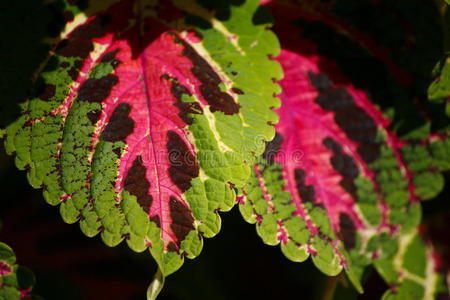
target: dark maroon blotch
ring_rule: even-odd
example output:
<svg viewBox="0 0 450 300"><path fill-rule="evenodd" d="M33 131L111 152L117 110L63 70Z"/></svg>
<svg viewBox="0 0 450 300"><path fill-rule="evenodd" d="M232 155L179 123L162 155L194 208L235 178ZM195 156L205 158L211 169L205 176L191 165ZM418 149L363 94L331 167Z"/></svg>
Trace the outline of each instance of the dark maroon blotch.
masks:
<svg viewBox="0 0 450 300"><path fill-rule="evenodd" d="M122 62L119 60L115 59L116 54L119 52L119 49L118 49L111 51L107 53L101 58L101 62L105 63L110 62L111 66L114 68L115 68Z"/></svg>
<svg viewBox="0 0 450 300"><path fill-rule="evenodd" d="M172 252L178 252L178 248L177 247L173 242L169 242L169 244L167 246L167 251Z"/></svg>
<svg viewBox="0 0 450 300"><path fill-rule="evenodd" d="M352 140L359 143L370 143L374 142L376 137L377 131L377 127L375 122L361 107L353 106L348 109L337 111L334 118L336 122L345 132L348 137Z"/></svg>
<svg viewBox="0 0 450 300"><path fill-rule="evenodd" d="M170 210L170 214L172 221L171 228L173 232L177 238L178 245L180 245L190 231L195 229L193 225L194 219L191 214L188 208L174 197L171 195L169 204Z"/></svg>
<svg viewBox="0 0 450 300"><path fill-rule="evenodd" d="M173 131L168 131L167 134L168 141L166 145L168 153L168 159L170 163L169 174L172 181L179 189L183 192L190 188L192 179L198 177L199 171L199 167L198 163L196 159L187 146L183 140L178 134Z"/></svg>
<svg viewBox="0 0 450 300"><path fill-rule="evenodd" d="M264 153L262 155L263 158L271 164L273 164L274 159L276 155L279 151L280 150L283 139L282 135L277 132L276 133L274 139L270 142L266 142L266 145Z"/></svg>
<svg viewBox="0 0 450 300"><path fill-rule="evenodd" d="M74 66L77 70L81 70L84 64L82 60L75 60L74 62Z"/></svg>
<svg viewBox="0 0 450 300"><path fill-rule="evenodd" d="M346 177L344 177L344 178L340 180L340 184L347 192L351 194L353 198L357 200L357 188L354 182L354 179Z"/></svg>
<svg viewBox="0 0 450 300"><path fill-rule="evenodd" d="M234 93L241 95L245 94L244 93L244 91L238 88L234 87L231 89Z"/></svg>
<svg viewBox="0 0 450 300"><path fill-rule="evenodd" d="M119 81L118 76L110 74L98 79L96 78L90 78L85 81L81 86L78 95L78 100L81 101L96 102L100 103L109 96L111 91L112 87L116 85Z"/></svg>
<svg viewBox="0 0 450 300"><path fill-rule="evenodd" d="M43 91L39 94L38 98L39 98L44 101L49 101L55 94L56 90L56 86L52 84L46 84L43 89Z"/></svg>
<svg viewBox="0 0 450 300"><path fill-rule="evenodd" d="M86 24L80 26L73 31L68 38L63 40L57 47L55 50L55 53L66 57L77 57L86 58L93 49L93 44L91 39L101 37L106 34L104 27L106 19L102 16L98 16L90 22Z"/></svg>
<svg viewBox="0 0 450 300"><path fill-rule="evenodd" d="M68 68L70 65L70 63L68 62L63 62L59 65L63 68Z"/></svg>
<svg viewBox="0 0 450 300"><path fill-rule="evenodd" d="M160 219L159 215L156 215L152 217L149 219L157 225L157 227L161 228L159 227L161 226L160 224Z"/></svg>
<svg viewBox="0 0 450 300"><path fill-rule="evenodd" d="M239 106L230 95L220 90L219 84L222 83L221 79L206 61L206 60L196 53L196 52L191 46L174 34L175 38L175 42L184 46L182 53L184 55L192 61L193 65L191 70L195 77L202 83L200 86L200 91L203 97L209 103L211 112L220 111L227 115L235 114L239 112Z"/></svg>
<svg viewBox="0 0 450 300"><path fill-rule="evenodd" d="M357 197L356 192L356 187L354 183L354 179L358 177L359 173L359 169L354 160L351 156L343 154L341 145L329 136L323 140L323 144L335 154L331 157L330 161L334 169L341 174L344 178L340 181L340 185L347 191L351 194L354 199L358 198Z"/></svg>
<svg viewBox="0 0 450 300"><path fill-rule="evenodd" d="M98 121L99 120L101 115L101 111L99 110L93 110L89 112L88 111L87 116L90 121L92 125L95 125Z"/></svg>
<svg viewBox="0 0 450 300"><path fill-rule="evenodd" d="M355 104L355 100L344 87L331 88L332 82L325 74L315 74L309 71L308 75L312 84L319 90L319 94L315 100L324 110L335 111L334 119L337 124L346 134L352 141L359 143L358 152L365 162L370 163L377 159L380 154L379 144L376 143L377 127L375 120L363 109ZM335 146L324 140L325 146L334 152L337 151Z"/></svg>
<svg viewBox="0 0 450 300"><path fill-rule="evenodd" d="M314 203L315 199L315 191L314 186L310 185L306 186L303 186L297 187L299 191L300 196L303 203Z"/></svg>
<svg viewBox="0 0 450 300"><path fill-rule="evenodd" d="M116 59L113 59L110 63L111 65L114 69L118 66L120 65L121 61Z"/></svg>
<svg viewBox="0 0 450 300"><path fill-rule="evenodd" d="M306 177L306 173L303 169L298 168L294 170L295 179L298 187L299 186L303 186Z"/></svg>
<svg viewBox="0 0 450 300"><path fill-rule="evenodd" d="M307 75L310 80L311 83L317 90L322 91L323 91L332 87L332 81L330 80L326 74L320 73L319 74L315 74L311 71L308 71Z"/></svg>
<svg viewBox="0 0 450 300"><path fill-rule="evenodd" d="M328 137L323 140L323 142L324 146L331 150L334 154L341 154L342 150L342 148L339 143L338 143L333 139L330 137Z"/></svg>
<svg viewBox="0 0 450 300"><path fill-rule="evenodd" d="M348 251L352 250L355 246L356 242L356 228L353 221L348 214L343 213L341 214L340 215L340 233L342 237L344 244L345 249Z"/></svg>
<svg viewBox="0 0 450 300"><path fill-rule="evenodd" d="M134 129L134 121L128 116L132 108L128 103L120 103L115 109L111 117L110 118L108 123L103 131L102 135L102 139L106 141L113 142L121 141L126 139L126 137L132 133Z"/></svg>
<svg viewBox="0 0 450 300"><path fill-rule="evenodd" d="M118 53L119 49L115 49L115 50L108 52L102 56L101 61L102 62L109 62L113 60L113 58L114 60L117 53Z"/></svg>
<svg viewBox="0 0 450 300"><path fill-rule="evenodd" d="M339 88L334 88L328 89L321 91L315 101L325 110L330 111L338 111L346 109L355 106L354 98L348 93L346 89L342 87L337 87Z"/></svg>
<svg viewBox="0 0 450 300"><path fill-rule="evenodd" d="M331 159L331 163L334 169L342 175L342 176L347 177L354 179L358 176L359 172L359 170L357 166L352 157L351 157L347 155L337 155L335 154Z"/></svg>
<svg viewBox="0 0 450 300"><path fill-rule="evenodd" d="M302 169L298 168L294 170L295 181L296 179L297 188L300 197L303 203L310 203L314 204L315 200L315 191L314 186L310 185L305 186L304 182L306 177L306 172Z"/></svg>
<svg viewBox="0 0 450 300"><path fill-rule="evenodd" d="M115 148L112 150L114 154L116 154L119 159L121 155L121 149L117 147L118 148Z"/></svg>
<svg viewBox="0 0 450 300"><path fill-rule="evenodd" d="M167 80L172 82L171 88L171 92L173 96L178 100L175 105L179 110L179 116L186 124L191 125L193 122L193 118L188 115L190 114L201 114L204 112L198 102L182 102L182 96L185 95L192 96L189 90L183 85L179 84L178 80L169 76L168 74L165 74L160 77Z"/></svg>
<svg viewBox="0 0 450 300"><path fill-rule="evenodd" d="M79 70L75 67L73 67L67 71L68 75L70 76L73 81L74 81L78 78Z"/></svg>
<svg viewBox="0 0 450 300"><path fill-rule="evenodd" d="M366 144L362 144L357 147L357 152L366 163L371 163L375 161L380 155L380 144L372 143L364 143Z"/></svg>
<svg viewBox="0 0 450 300"><path fill-rule="evenodd" d="M148 194L148 192L150 185L146 177L146 167L142 163L142 156L137 156L133 163L132 167L128 171L127 175L124 181L124 189L128 191L132 195L136 196L138 204L141 206L146 213L149 213L152 202L152 196Z"/></svg>

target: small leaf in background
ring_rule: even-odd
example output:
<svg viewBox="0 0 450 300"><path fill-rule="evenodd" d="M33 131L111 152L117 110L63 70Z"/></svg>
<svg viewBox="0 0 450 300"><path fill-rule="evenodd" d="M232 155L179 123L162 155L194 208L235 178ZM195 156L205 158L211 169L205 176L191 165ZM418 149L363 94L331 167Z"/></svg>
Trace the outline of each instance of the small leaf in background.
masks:
<svg viewBox="0 0 450 300"><path fill-rule="evenodd" d="M177 1L119 1L109 7L103 2L93 2L85 9L87 16L79 11L79 7L66 6L71 17L37 80L33 97L23 105L23 115L6 129L6 151L14 155L17 167L28 171L28 180L33 187L42 189L47 203L60 206L61 217L68 223L79 222L81 230L90 237L100 234L106 245L115 246L125 239L132 250L139 252L149 248L165 277L181 267L184 257L194 258L201 252L204 237L212 237L220 231L221 222L218 212L230 210L235 203L235 189L245 185L255 158L264 151L264 141L272 140L278 116L271 110L279 106L279 100L273 95L281 91L273 79L281 79L283 73L278 63L268 57L278 55L279 46L275 35L268 29L270 18L255 0L234 4L225 2L203 7L195 2Z"/></svg>
<svg viewBox="0 0 450 300"><path fill-rule="evenodd" d="M430 101L435 102L441 102L445 103L445 109L446 113L450 118L450 58L448 57L438 63L435 67L432 74L435 79L430 85L428 89L428 97Z"/></svg>
<svg viewBox="0 0 450 300"><path fill-rule="evenodd" d="M31 292L35 283L35 279L33 273L28 269L22 266L16 265L16 257L12 249L4 243L0 242L0 299L10 300L21 299L41 299L36 296L32 295Z"/></svg>

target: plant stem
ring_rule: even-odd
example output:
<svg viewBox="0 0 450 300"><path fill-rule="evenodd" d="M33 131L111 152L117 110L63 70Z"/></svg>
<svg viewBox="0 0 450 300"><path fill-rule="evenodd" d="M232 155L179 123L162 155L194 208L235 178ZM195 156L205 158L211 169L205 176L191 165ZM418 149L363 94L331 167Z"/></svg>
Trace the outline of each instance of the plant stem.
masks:
<svg viewBox="0 0 450 300"><path fill-rule="evenodd" d="M325 290L322 297L322 300L331 300L333 299L335 290L338 282L341 276L341 273L340 275L329 277L326 284Z"/></svg>
<svg viewBox="0 0 450 300"><path fill-rule="evenodd" d="M165 278L161 271L159 267L158 268L153 280L149 286L147 290L147 300L155 300L161 291L164 285L165 279Z"/></svg>

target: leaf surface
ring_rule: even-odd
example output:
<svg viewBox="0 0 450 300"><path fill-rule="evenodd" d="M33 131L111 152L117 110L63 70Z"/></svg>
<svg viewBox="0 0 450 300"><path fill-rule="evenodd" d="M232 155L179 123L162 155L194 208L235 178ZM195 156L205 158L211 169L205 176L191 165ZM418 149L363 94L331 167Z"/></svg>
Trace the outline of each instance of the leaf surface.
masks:
<svg viewBox="0 0 450 300"><path fill-rule="evenodd" d="M276 3L269 6L279 22L277 30L283 50L278 58L286 76L280 83L284 92L280 95L282 105L278 112L281 121L276 125L277 136L267 146L262 160L255 164L250 183L244 187L240 208L243 217L250 223L256 223L257 232L266 244L273 245L280 244L282 252L291 260L301 262L311 256L314 263L325 274L335 276L344 268L355 287L361 292L360 280L366 266L373 263L380 274L392 288L384 298L431 299L438 293L439 279L431 245L425 243L417 229L421 219L421 209L419 200L432 199L443 189L444 181L441 171L448 170L450 147L446 133L432 135L421 141L401 140L392 129L392 121L374 105L368 93L355 87L342 73L337 63L321 53L318 45L303 36L304 26L293 26L303 12L297 5Z"/></svg>
<svg viewBox="0 0 450 300"><path fill-rule="evenodd" d="M213 237L220 229L219 211L228 211L235 203L235 188L243 186L249 175L254 156L263 153L264 142L274 137L273 123L279 118L271 109L279 106L279 100L272 95L281 91L273 79L281 79L282 73L279 64L268 57L278 55L279 47L274 33L266 29L270 20L265 16L255 25L251 17L261 11L256 0L234 5L224 1L205 8L192 1L119 1L103 11L90 15L78 14L67 26L38 80L35 96L24 105L23 117L7 128L6 148L9 153L16 153L16 166L28 170L28 180L34 188L43 188L46 202L60 206L62 218L69 223L79 222L82 231L88 236L100 235L107 245L114 246L125 240L135 252L149 248L165 277L181 267L184 257L193 258L201 252L204 237Z"/></svg>

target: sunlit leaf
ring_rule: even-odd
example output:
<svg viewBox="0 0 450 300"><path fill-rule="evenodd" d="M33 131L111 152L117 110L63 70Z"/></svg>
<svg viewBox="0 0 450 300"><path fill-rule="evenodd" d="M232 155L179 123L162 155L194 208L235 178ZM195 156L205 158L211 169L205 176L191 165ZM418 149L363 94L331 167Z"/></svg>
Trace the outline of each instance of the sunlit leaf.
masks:
<svg viewBox="0 0 450 300"><path fill-rule="evenodd" d="M114 246L125 240L131 249L139 252L149 248L165 277L177 270L185 257L193 258L201 252L204 237L213 237L220 229L221 223L218 211L228 211L235 203L235 189L243 186L249 176L255 157L264 151L264 141L272 140L278 116L270 109L279 107L279 100L272 95L281 91L273 79L281 79L282 73L278 63L268 57L278 55L279 46L275 36L269 29L270 21L266 9L258 7L258 1L248 1L236 4L224 2L204 7L192 1L130 1L117 2L105 10L90 15L74 12L74 19L67 24L60 41L54 48L36 83L35 97L24 104L22 117L7 128L6 148L9 154L15 154L17 168L28 170L28 180L34 188L43 188L46 202L60 206L62 218L69 223L79 222L82 232L91 237L99 234L107 245ZM86 12L94 11L92 5ZM96 2L106 7L105 2Z"/></svg>

